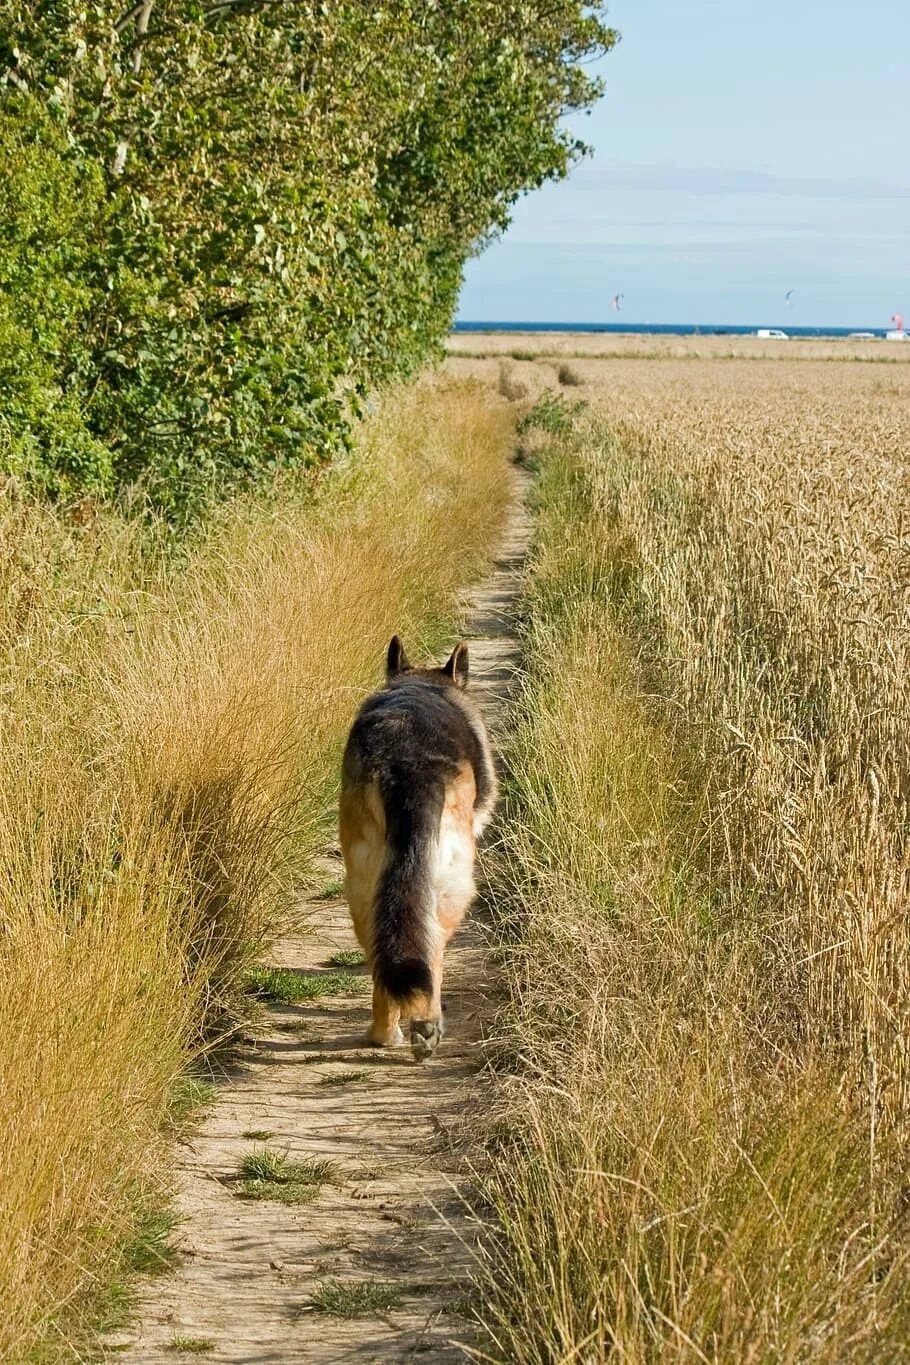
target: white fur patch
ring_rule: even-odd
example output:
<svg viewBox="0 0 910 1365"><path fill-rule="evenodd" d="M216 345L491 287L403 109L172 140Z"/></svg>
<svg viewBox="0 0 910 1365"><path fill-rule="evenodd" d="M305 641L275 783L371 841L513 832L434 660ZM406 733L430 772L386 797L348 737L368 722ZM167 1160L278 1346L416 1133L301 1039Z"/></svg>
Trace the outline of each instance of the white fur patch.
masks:
<svg viewBox="0 0 910 1365"><path fill-rule="evenodd" d="M473 824L473 830L475 839L479 838L491 820L493 813L492 803L486 810L478 810L475 814Z"/></svg>
<svg viewBox="0 0 910 1365"><path fill-rule="evenodd" d="M445 811L441 823L437 854L435 883L439 902L452 910L466 907L475 894L473 870L474 862L474 841L470 831L450 813Z"/></svg>

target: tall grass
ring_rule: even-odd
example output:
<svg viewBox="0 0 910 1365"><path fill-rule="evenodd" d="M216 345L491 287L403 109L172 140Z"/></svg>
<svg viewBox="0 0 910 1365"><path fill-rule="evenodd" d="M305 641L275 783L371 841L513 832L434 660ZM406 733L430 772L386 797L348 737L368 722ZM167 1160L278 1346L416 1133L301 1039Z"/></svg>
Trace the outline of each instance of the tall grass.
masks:
<svg viewBox="0 0 910 1365"><path fill-rule="evenodd" d="M228 999L240 968L285 919L332 799L339 746L359 698L380 676L387 636L401 630L419 654L454 624L456 591L479 570L493 543L508 496L509 409L476 387L426 384L396 397L362 428L356 455L318 488L230 508L179 564L151 552L133 525L102 509L83 526L7 497L2 504L0 729L0 1359L24 1359L39 1340L62 1338L93 1284L103 1284L134 1215L137 1189L161 1166L160 1127L174 1079Z"/></svg>
<svg viewBox="0 0 910 1365"><path fill-rule="evenodd" d="M539 474L536 542L525 609L528 678L512 747L503 948L510 998L498 1024L502 1102L492 1130L493 1168L488 1187L501 1232L490 1244L484 1310L492 1358L513 1361L902 1361L910 1335L910 1240L903 1155L906 1121L907 919L902 799L910 703L903 662L906 597L898 484L906 416L872 398L871 380L809 383L803 366L796 394L770 377L761 396L742 383L744 370L706 382L698 404L674 382L636 378L635 401L607 396L574 436L551 439Z"/></svg>

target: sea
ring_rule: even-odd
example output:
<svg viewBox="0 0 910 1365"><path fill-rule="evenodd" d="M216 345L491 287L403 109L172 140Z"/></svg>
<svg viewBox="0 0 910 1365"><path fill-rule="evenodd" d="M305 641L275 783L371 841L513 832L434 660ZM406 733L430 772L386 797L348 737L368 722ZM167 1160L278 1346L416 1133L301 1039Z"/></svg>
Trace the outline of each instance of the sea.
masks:
<svg viewBox="0 0 910 1365"><path fill-rule="evenodd" d="M665 335L721 335L742 336L755 335L759 328L778 327L792 338L845 338L857 333L862 333L883 339L890 328L880 327L817 327L797 326L787 322L754 324L746 326L719 324L661 324L620 322L616 323L464 320L457 320L452 327L454 332L490 332L583 333Z"/></svg>

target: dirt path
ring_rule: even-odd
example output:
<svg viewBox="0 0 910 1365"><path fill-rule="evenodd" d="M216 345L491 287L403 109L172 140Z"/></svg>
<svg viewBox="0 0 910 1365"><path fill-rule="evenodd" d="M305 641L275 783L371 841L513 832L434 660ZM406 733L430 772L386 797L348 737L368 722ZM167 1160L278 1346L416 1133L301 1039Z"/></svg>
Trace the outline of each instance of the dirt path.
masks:
<svg viewBox="0 0 910 1365"><path fill-rule="evenodd" d="M420 1067L406 1048L384 1053L359 1046L369 1016L365 981L363 993L328 996L296 1006L271 1006L262 1032L246 1046L205 1122L177 1156L182 1259L177 1271L148 1284L137 1329L118 1342L118 1358L144 1365L165 1365L211 1342L201 1359L262 1365L409 1360L423 1355L435 1362L464 1360L471 1327L458 1312L468 1281L473 1230L457 1195L466 1122L484 1094L478 1071L479 1039L491 980L479 930L470 921L456 937L447 957L446 1038L436 1058ZM472 685L497 742L518 657L511 616L528 535L521 480L516 471L516 498L491 578L465 596L465 636L470 642ZM326 1157L338 1166L338 1184L323 1186L314 1202L296 1206L238 1198L236 1174L241 1156L265 1149L288 1153L289 1158ZM336 896L323 896L304 906L305 932L277 945L272 961L291 970L330 972L329 956L356 946L345 906ZM312 1300L328 1283L347 1307L354 1291L387 1303L347 1318L314 1308ZM333 854L323 868L327 889L341 880L340 860Z"/></svg>

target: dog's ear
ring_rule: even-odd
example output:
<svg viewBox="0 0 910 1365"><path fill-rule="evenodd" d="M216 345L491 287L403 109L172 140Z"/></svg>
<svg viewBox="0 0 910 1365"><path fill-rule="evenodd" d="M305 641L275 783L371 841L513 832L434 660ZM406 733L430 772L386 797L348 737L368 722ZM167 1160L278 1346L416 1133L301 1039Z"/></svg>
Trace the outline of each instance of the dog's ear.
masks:
<svg viewBox="0 0 910 1365"><path fill-rule="evenodd" d="M399 675L410 670L411 666L399 637L395 634L388 645L386 669L387 677L390 681Z"/></svg>
<svg viewBox="0 0 910 1365"><path fill-rule="evenodd" d="M461 688L465 688L467 684L469 675L468 656L468 646L464 643L460 643L455 649L443 669L443 673L453 681L455 685Z"/></svg>

